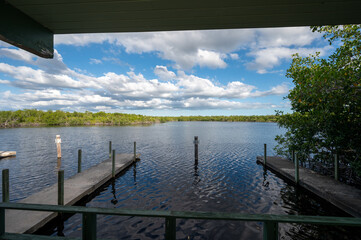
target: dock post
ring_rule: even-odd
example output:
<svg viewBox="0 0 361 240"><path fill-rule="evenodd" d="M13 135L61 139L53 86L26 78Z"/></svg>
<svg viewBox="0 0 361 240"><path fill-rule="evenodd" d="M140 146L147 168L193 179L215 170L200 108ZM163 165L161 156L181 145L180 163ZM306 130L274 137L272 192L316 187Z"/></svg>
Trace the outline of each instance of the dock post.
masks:
<svg viewBox="0 0 361 240"><path fill-rule="evenodd" d="M134 141L134 163L136 160L136 141Z"/></svg>
<svg viewBox="0 0 361 240"><path fill-rule="evenodd" d="M337 180L339 180L339 158L338 154L334 154L334 176L335 180L339 181Z"/></svg>
<svg viewBox="0 0 361 240"><path fill-rule="evenodd" d="M299 183L299 162L297 156L297 152L295 152L295 159L294 157L295 165L295 182L297 186Z"/></svg>
<svg viewBox="0 0 361 240"><path fill-rule="evenodd" d="M55 144L56 142L57 148L57 157L59 158L63 157L61 155L61 140L60 135L56 135Z"/></svg>
<svg viewBox="0 0 361 240"><path fill-rule="evenodd" d="M78 151L78 173L82 172L81 171L81 167L82 155L82 151L80 148Z"/></svg>
<svg viewBox="0 0 361 240"><path fill-rule="evenodd" d="M295 162L295 152L296 151L292 150L292 161Z"/></svg>
<svg viewBox="0 0 361 240"><path fill-rule="evenodd" d="M112 141L109 141L109 158L111 158L112 150Z"/></svg>
<svg viewBox="0 0 361 240"><path fill-rule="evenodd" d="M58 173L58 205L64 205L64 170L59 170Z"/></svg>
<svg viewBox="0 0 361 240"><path fill-rule="evenodd" d="M264 144L264 166L266 166L267 160L267 144Z"/></svg>
<svg viewBox="0 0 361 240"><path fill-rule="evenodd" d="M195 161L198 161L198 145L199 143L198 136L195 136L194 138L195 152Z"/></svg>
<svg viewBox="0 0 361 240"><path fill-rule="evenodd" d="M2 172L2 202L9 202L9 169L3 169Z"/></svg>
<svg viewBox="0 0 361 240"><path fill-rule="evenodd" d="M113 151L112 158L112 176L114 179L115 175L115 150L111 150Z"/></svg>

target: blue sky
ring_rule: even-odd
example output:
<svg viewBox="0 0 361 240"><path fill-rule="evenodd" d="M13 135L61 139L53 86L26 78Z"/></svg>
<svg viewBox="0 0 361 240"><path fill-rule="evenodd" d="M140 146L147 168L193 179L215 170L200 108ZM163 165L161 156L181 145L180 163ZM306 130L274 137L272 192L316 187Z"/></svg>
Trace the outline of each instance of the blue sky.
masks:
<svg viewBox="0 0 361 240"><path fill-rule="evenodd" d="M55 35L55 50L54 59L43 59L0 41L0 110L13 110L34 108L43 110L86 111L98 111L131 113L160 116L197 115L259 115L274 114L276 110L290 111L289 102L284 98L292 87L292 80L285 77L286 71L290 65L293 53L299 53L302 57L319 51L324 57L333 50L320 34L311 32L308 27L291 28L246 29L224 30L168 32Z"/></svg>

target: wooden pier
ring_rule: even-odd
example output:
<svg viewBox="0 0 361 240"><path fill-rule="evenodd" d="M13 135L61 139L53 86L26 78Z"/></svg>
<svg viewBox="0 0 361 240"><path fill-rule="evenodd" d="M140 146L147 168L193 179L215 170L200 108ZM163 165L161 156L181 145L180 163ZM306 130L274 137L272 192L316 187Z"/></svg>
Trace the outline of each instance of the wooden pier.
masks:
<svg viewBox="0 0 361 240"><path fill-rule="evenodd" d="M73 176L70 178L65 180L64 185L64 205L73 205L84 197L94 192L95 191L111 179L113 174L112 169L113 164L111 157L101 163ZM32 233L34 232L56 217L58 213L50 212L41 212L18 210L6 210L5 217L6 215L6 222L5 231L11 233ZM18 202L20 203L47 204L58 205L58 184L51 186ZM116 175L134 163L134 160L139 158L140 154L116 154L114 166L115 175Z"/></svg>
<svg viewBox="0 0 361 240"><path fill-rule="evenodd" d="M16 156L16 151L0 151L0 158L3 158Z"/></svg>
<svg viewBox="0 0 361 240"><path fill-rule="evenodd" d="M361 190L358 189L340 182L330 177L321 175L309 169L299 166L298 173L299 181L297 185L313 193L354 217L361 217ZM294 183L295 183L295 165L292 161L279 157L274 157L266 156L266 168ZM264 156L257 156L257 163L264 165Z"/></svg>

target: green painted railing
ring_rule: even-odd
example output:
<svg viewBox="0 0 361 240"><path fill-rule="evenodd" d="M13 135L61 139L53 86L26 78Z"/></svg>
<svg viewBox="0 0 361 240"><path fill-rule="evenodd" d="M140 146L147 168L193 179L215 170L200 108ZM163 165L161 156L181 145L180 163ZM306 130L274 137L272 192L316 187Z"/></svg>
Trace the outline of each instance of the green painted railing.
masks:
<svg viewBox="0 0 361 240"><path fill-rule="evenodd" d="M160 211L115 209L105 208L91 208L79 206L67 206L49 205L31 204L9 203L0 203L0 239L68 239L70 238L19 234L11 234L5 232L5 224L6 218L5 213L5 209L11 209L35 211L42 211L75 214L78 213L82 214L83 225L82 230L82 239L91 240L96 240L96 218L97 214L104 215L131 216L144 217L165 218L165 235L166 239L176 239L176 219L197 219L220 220L245 221L250 221L263 222L263 239L271 240L278 239L278 223L320 224L325 225L357 226L361 226L361 218L343 217L310 216L290 215L247 214L233 213L203 212Z"/></svg>

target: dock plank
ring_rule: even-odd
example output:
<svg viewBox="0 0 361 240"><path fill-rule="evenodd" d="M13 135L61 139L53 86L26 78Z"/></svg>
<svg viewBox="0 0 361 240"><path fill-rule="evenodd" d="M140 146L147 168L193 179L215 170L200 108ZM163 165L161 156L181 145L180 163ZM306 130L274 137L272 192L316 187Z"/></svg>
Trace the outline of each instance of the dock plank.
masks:
<svg viewBox="0 0 361 240"><path fill-rule="evenodd" d="M112 164L111 159L108 159L97 165L92 167L65 180L64 185L64 205L73 205L84 197L92 193L112 178L112 172L111 174ZM15 210L6 210L6 218L5 231L11 233L32 233L34 232L56 217L58 213ZM57 205L57 183L18 202L21 203L26 203L49 204ZM133 164L134 154L116 154L115 164L116 174L118 174L129 166ZM139 153L136 157L140 157Z"/></svg>
<svg viewBox="0 0 361 240"><path fill-rule="evenodd" d="M313 193L349 214L355 217L361 217L361 190L346 184L340 182L330 177L321 175L309 169L299 166L299 186ZM295 183L294 175L295 171L294 163L284 158L267 156L266 168L267 168L294 183ZM257 163L263 164L263 156L257 156Z"/></svg>

